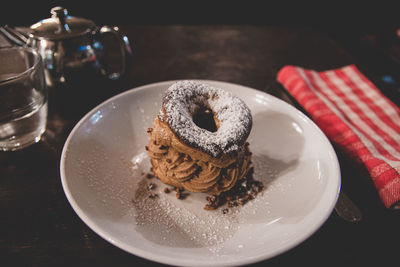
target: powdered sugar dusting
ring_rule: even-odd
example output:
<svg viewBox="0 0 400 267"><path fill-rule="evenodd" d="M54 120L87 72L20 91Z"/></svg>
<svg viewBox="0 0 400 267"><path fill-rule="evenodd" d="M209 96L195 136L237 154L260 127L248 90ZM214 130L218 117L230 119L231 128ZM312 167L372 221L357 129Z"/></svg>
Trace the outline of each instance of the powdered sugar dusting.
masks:
<svg viewBox="0 0 400 267"><path fill-rule="evenodd" d="M230 153L238 150L240 145L244 143L250 132L252 124L252 118L250 110L243 100L224 90L191 80L184 80L176 83L168 88L163 99L163 106L166 114L161 111L160 118L166 115L166 119L172 130L182 141L216 158L223 153ZM215 113L220 125L216 132L211 132L205 129L198 127L193 121L193 113L200 107L205 107L209 108Z"/></svg>
<svg viewBox="0 0 400 267"><path fill-rule="evenodd" d="M158 244L173 247L200 248L205 248L211 253L216 254L225 247L226 243L231 239L240 226L237 221L237 214L222 214L222 212L213 212L201 210L194 212L183 205L174 200L175 196L172 193L168 194L161 192L157 192L157 198L150 198L146 195L143 196L137 195L133 202L135 209L135 221L137 229L147 238Z"/></svg>

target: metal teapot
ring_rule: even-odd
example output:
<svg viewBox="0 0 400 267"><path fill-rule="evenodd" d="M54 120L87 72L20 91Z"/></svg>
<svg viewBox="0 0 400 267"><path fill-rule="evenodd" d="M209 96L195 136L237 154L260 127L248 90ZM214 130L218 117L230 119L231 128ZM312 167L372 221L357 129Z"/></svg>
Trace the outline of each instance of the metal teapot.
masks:
<svg viewBox="0 0 400 267"><path fill-rule="evenodd" d="M98 72L112 79L117 79L126 71L127 56L131 54L131 50L128 38L120 33L119 28L106 26L99 27L93 21L83 18L73 17L69 15L67 10L62 7L55 7L51 9L51 18L45 19L31 26L29 30L29 35L27 45L32 47L38 51L41 55L45 66L46 82L48 86L53 86L54 84L66 82L75 73ZM111 68L105 52L106 48L104 41L106 35L113 37L117 40L118 46L113 45L111 50L109 47L107 51L115 55L119 55L116 63Z"/></svg>

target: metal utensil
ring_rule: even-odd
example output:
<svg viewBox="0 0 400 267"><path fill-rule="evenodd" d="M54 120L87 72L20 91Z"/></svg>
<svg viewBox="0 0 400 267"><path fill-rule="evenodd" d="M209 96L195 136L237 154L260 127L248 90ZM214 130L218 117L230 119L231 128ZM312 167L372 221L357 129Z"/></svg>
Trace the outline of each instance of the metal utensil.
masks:
<svg viewBox="0 0 400 267"><path fill-rule="evenodd" d="M352 201L343 191L341 191L337 202L335 208L336 213L342 218L350 222L358 222L362 220L362 214L360 210Z"/></svg>
<svg viewBox="0 0 400 267"><path fill-rule="evenodd" d="M28 38L19 32L15 30L7 25L3 26L0 26L0 32L12 43L19 46L26 46L28 39Z"/></svg>

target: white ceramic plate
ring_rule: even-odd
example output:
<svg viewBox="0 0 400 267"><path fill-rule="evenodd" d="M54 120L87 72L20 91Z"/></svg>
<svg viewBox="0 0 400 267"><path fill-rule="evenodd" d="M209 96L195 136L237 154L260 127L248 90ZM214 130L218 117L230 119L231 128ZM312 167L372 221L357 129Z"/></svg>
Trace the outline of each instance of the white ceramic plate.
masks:
<svg viewBox="0 0 400 267"><path fill-rule="evenodd" d="M61 160L61 179L66 196L76 213L92 230L114 245L133 254L153 261L180 266L212 266L243 265L267 259L293 248L314 233L326 220L334 208L340 189L340 171L336 155L329 141L314 123L303 114L288 104L272 96L250 88L224 82L208 81L203 82L233 92L247 103L253 113L253 127L249 139L255 170L255 179L262 180L266 188L264 193L242 207L232 208L224 215L221 208L211 212L203 210L206 194L192 193L184 200L178 200L173 193L165 194L163 190L165 186L156 179L145 178L150 166L144 147L148 141L146 130L152 123L160 108L162 94L174 81L168 81L144 86L127 91L106 101L84 116L72 131L65 144ZM149 199L146 185L151 182L158 186L152 190L158 197Z"/></svg>

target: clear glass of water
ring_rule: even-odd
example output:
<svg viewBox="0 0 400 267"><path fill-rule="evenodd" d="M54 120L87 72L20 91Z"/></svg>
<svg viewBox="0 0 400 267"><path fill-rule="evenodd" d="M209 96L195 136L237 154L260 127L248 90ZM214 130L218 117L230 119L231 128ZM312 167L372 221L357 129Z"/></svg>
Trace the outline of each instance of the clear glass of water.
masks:
<svg viewBox="0 0 400 267"><path fill-rule="evenodd" d="M48 96L45 82L43 65L40 55L35 50L25 47L14 47L10 48L0 48L0 150L7 151L17 150L28 146L39 141L46 129L47 115L47 104Z"/></svg>

